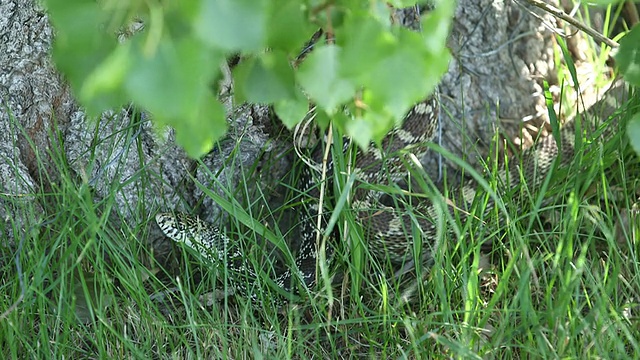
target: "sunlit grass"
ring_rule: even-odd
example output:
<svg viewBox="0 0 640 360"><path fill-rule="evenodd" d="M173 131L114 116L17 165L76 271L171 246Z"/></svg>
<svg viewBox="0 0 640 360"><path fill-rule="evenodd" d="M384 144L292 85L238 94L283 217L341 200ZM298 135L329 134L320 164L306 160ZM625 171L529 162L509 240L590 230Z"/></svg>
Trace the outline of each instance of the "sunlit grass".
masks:
<svg viewBox="0 0 640 360"><path fill-rule="evenodd" d="M5 248L2 253L2 308L8 310L0 323L3 353L9 357L57 358L62 357L251 357L261 354L267 357L327 357L345 354L382 357L489 356L505 358L602 356L640 353L636 316L639 295L636 199L640 172L636 157L619 142L602 147L593 145L574 172L560 172L547 183L549 196L519 191L530 196L504 197L494 175L484 175L486 192L480 192L464 222L455 214L437 219L439 246L433 255L433 265L419 268L421 282L409 273L396 283L389 262L372 258L366 247L353 251L354 244L367 245L348 202L337 202L337 251L330 268L337 279L333 284L321 281L319 286L283 308L273 302L280 295L264 281L258 281L253 290L261 294L262 305L251 304L241 296L221 296L233 280L189 250L180 253L178 276L154 262L145 239L150 219L140 218L136 229L110 223L110 212L118 213L111 197L95 205L88 185L71 177L63 156L56 159L62 178L46 193L31 194L46 204L43 214L33 208L35 201L14 203L39 223L29 229L2 229L13 231L22 248ZM272 209L261 195L247 208L233 202L233 190L222 195L235 210L230 233L244 245L257 264L274 259L273 246L249 224L262 218L279 218L300 199L293 188L283 206ZM411 191L427 195L441 209L448 208L435 185L415 172L417 187ZM336 157L335 188L342 189L349 183L347 161ZM290 238L296 231L270 226L274 238ZM486 217L484 207L493 195L500 204ZM488 241L494 246L488 255L480 249ZM207 301L216 288L220 299ZM386 193L400 192L399 188L387 187ZM292 260L284 255L279 266ZM423 243L423 252L433 238ZM443 195L456 194L450 188Z"/></svg>
<svg viewBox="0 0 640 360"><path fill-rule="evenodd" d="M638 313L640 293L638 196L640 169L637 158L621 138L603 145L596 143L566 171L557 171L538 189L521 188L505 191L493 165L482 175L434 144L432 150L459 164L477 185L478 193L466 217L446 211L452 205L445 200L456 195L456 189L432 183L419 168L412 171L414 193L430 200L441 213L434 221L438 230L435 238L421 239L418 229L406 229L415 244L407 260L417 260L418 268L395 281L397 266L371 255L357 218L345 196L329 198L336 254L317 287L304 292L284 308L275 304L280 294L263 277L251 285L261 302L252 304L240 294L231 295L233 276L194 253L176 245L169 264L155 262L153 247L145 241L154 225L147 204L130 204L139 218L124 223L114 199L123 184L113 183L112 194L95 204L88 178L74 176L61 149L50 149L60 179L48 179L51 189L19 197L0 195L33 223L25 227L13 221L0 222L0 233L12 233L16 242L0 251L0 352L7 358L325 358L346 357L399 358L609 358L640 356ZM249 187L218 181L219 194L208 190L207 185L195 184L229 213L228 232L267 275L291 263L294 255L284 241L296 237L295 224L310 220L295 207L302 199L295 185L300 171L298 166L279 186L286 200L277 206L270 203L268 191L251 193ZM330 192L341 194L354 185L349 160L340 151L331 155L335 167ZM403 190L392 184L368 184L372 187L400 199ZM140 191L154 191L144 171L128 181L140 181ZM433 249L433 260L426 265L419 262L421 252ZM567 64L560 76L574 73L571 61L559 58L558 62ZM247 169L243 184L250 183L258 168ZM490 213L484 212L490 198L496 205ZM231 155L227 166L238 166Z"/></svg>

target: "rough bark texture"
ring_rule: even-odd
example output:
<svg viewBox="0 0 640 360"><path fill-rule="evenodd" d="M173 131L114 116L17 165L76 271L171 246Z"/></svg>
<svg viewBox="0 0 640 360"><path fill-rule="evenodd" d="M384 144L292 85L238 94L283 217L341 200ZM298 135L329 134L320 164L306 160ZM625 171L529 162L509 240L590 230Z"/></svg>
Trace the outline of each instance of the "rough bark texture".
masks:
<svg viewBox="0 0 640 360"><path fill-rule="evenodd" d="M458 7L449 43L454 59L440 86L443 115L441 119L441 136L438 140L442 146L479 169L481 164L479 160L486 157L490 151L491 141L496 133L502 129L510 139L518 135L523 121L544 121L542 114L546 114L541 83L543 78L548 80L553 71L553 36L531 12L548 21L552 20L549 16L524 7L511 1L476 0L472 1L461 1ZM438 154L432 154L425 162L426 168L432 170L431 176L436 176ZM456 169L451 163L445 161L447 174Z"/></svg>
<svg viewBox="0 0 640 360"><path fill-rule="evenodd" d="M73 99L68 87L56 72L49 57L53 33L45 12L29 0L0 0L0 88L2 105L0 115L0 192L6 195L1 198L0 214L5 222L5 238L11 239L25 229L23 224L35 222L16 208L18 196L27 201L40 191L46 191L58 178L58 171L48 152L62 150L79 181L88 181L98 201L114 193L120 221L132 226L147 221L158 210L196 210L208 220L215 220L226 214L189 179L189 173L218 193L224 192L216 182L226 186L246 185L249 190L244 196L249 197L261 189L266 193L290 166L291 156L282 156L292 145L276 138L271 116L266 106L242 105L230 112L230 134L203 160L208 170L198 168L175 144L170 130L159 136L144 116L140 119L127 110L103 115L99 122L89 121ZM519 134L523 121L540 120L546 112L541 94L541 80L546 79L553 83L553 36L531 12L550 22L550 17L507 0L460 0L456 14L450 44L455 58L440 87L443 107L441 145L476 166L489 151L489 143L498 128L503 129L509 137ZM435 178L439 176L439 154L430 154L425 160L426 167ZM264 161L270 167L256 170L255 163L272 155L277 161ZM63 133L62 142L50 140L54 128ZM150 233L150 242L162 238L156 230ZM445 160L445 164L451 171L455 168ZM14 223L18 232L9 231Z"/></svg>
<svg viewBox="0 0 640 360"><path fill-rule="evenodd" d="M0 199L0 215L5 224L3 238L10 241L25 231L31 214L25 208L39 190L38 178L41 174L33 148L46 149L50 146L45 130L53 127L55 110L62 113L71 100L61 85L48 57L48 52L51 47L52 31L42 10L35 8L31 2L19 1L1 1L0 7L0 99L2 103L0 107L0 191L3 195ZM29 146L26 137L32 138L33 147ZM40 207L36 204L34 211L39 214Z"/></svg>

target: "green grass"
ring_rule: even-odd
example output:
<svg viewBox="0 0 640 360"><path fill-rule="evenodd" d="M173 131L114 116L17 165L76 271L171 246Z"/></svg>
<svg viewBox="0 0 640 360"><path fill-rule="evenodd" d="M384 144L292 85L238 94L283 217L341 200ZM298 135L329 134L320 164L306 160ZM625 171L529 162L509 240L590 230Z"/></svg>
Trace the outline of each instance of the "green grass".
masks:
<svg viewBox="0 0 640 360"><path fill-rule="evenodd" d="M177 246L166 257L155 258L157 245L146 242L155 225L149 213L170 208L174 203L149 209L150 204L131 204L138 217L125 224L114 200L124 185L115 181L109 196L96 204L86 179L74 175L61 149L50 149L60 179L44 179L52 188L18 197L0 193L3 200L32 223L25 226L12 221L0 223L1 231L13 232L16 243L0 250L0 340L0 352L7 358L324 358L346 357L399 358L632 358L640 356L638 313L640 297L638 192L640 175L639 161L623 140L594 145L566 171L557 171L539 191L521 187L504 195L490 165L468 217L462 222L458 213L437 218L439 244L431 267L424 266L396 281L390 263L370 256L356 218L344 198L334 198L335 228L340 235L329 275L337 275L333 284L326 275L317 287L281 310L272 303L278 292L261 278L254 290L262 296L263 306L250 305L240 297L228 296L208 304L206 295L229 287L229 275ZM288 181L295 183L299 167L277 189L286 195L283 205L272 205L269 192L255 194L241 186L218 184L226 191L216 199L232 215L228 233L245 245L247 253L267 272L273 258L292 259L283 241L296 234L288 225L304 220L290 214L301 197ZM453 190L436 186L417 169L412 174L417 184L413 191L429 198L441 210L450 207L438 194L455 195ZM337 170L333 188L340 194L351 185L344 154L333 154ZM129 181L140 182L140 195L154 190L148 179L158 175L142 171ZM488 216L484 215L488 199L498 193L498 205ZM561 78L575 74L572 63L565 57ZM373 185L389 194L400 194L398 186ZM415 241L414 253L426 250L428 242ZM256 174L257 168L247 169L247 184ZM408 235L419 239L418 229L407 229ZM487 241L493 245L489 253L482 250ZM142 144L132 143L130 151L137 151ZM238 166L231 156L228 166ZM54 129L52 138L61 135ZM276 248L287 250L279 255Z"/></svg>
<svg viewBox="0 0 640 360"><path fill-rule="evenodd" d="M325 282L282 312L271 304L276 292L265 283L256 284L266 303L258 308L231 296L206 307L200 296L224 287L225 274L202 262L190 251L180 251L166 269L155 263L146 241L150 219L140 215L135 229L108 220L119 216L113 200L120 187L114 186L113 195L95 204L88 183L74 178L63 155L54 149L52 155L62 175L49 191L33 194L44 205L43 220L29 229L11 228L21 247L4 248L1 254L0 308L7 310L0 322L0 345L6 358L67 358L90 357L123 358L177 357L196 358L244 357L291 358L350 356L429 358L433 357L492 358L583 357L632 357L640 354L640 332L637 317L640 282L638 275L638 222L632 210L638 198L639 160L620 142L605 146L594 146L583 156L580 171L560 172L550 180L547 197L521 189L520 202L510 201L516 197L501 197L504 207L483 218L487 195L480 192L471 211L476 215L461 223L456 216L440 219L440 244L430 271L423 267L425 282L416 282L406 275L404 283L392 282L393 270L383 261L374 261L364 247L347 252L349 245L365 242L356 220L345 202L336 209L340 214L335 225L344 234L331 269L344 274L342 282L331 287ZM298 198L291 188L288 202L277 208L269 208L265 197L252 198L250 207L231 203L236 218L231 232L245 243L258 262L270 258L272 247L255 233L264 217L279 219ZM42 215L29 203L5 196L32 220ZM448 206L433 195L435 187L423 178L416 191L432 195L437 206ZM403 301L401 295L408 287L416 287L410 302ZM481 247L486 240L494 243L491 253L482 256ZM291 237L282 229L270 228L275 238ZM485 176L487 188L499 188L493 176ZM337 175L336 187L343 189L349 178ZM345 158L334 159L338 169L347 172ZM628 218L627 233L617 230L624 216ZM234 199L231 189L222 199Z"/></svg>

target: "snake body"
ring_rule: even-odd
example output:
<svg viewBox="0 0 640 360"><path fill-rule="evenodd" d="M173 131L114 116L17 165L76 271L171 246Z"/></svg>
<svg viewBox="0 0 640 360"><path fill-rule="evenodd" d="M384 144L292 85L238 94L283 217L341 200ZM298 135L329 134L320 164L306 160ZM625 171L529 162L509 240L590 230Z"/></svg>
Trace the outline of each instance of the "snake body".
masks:
<svg viewBox="0 0 640 360"><path fill-rule="evenodd" d="M236 244L217 227L204 221L197 216L181 213L158 213L155 218L159 227L166 236L193 249L214 264L220 264L233 273L235 278L232 284L237 292L257 303L257 295L250 290L259 276L254 267ZM405 150L418 157L423 156L428 150L424 143L432 138L438 123L439 103L435 94L414 106L406 116L401 127L393 130L385 137L378 148L367 153L360 151L356 155L354 169L360 180L372 183L379 180L384 171L390 173L395 181L399 180L406 172L399 156L388 157L384 154L398 154L401 150ZM314 285L318 254L315 241L317 229L313 220L318 211L319 188L311 170L308 166L302 173L300 184L301 192L307 194L309 200L303 206L302 212L309 215L307 221L302 222L299 230L300 244L295 260L294 272L290 267L274 277L273 282L287 293L292 292L293 276L309 287ZM354 196L354 206L369 207L372 202L367 192L357 192ZM322 151L320 147L311 155L315 162L321 162ZM329 179L333 170L333 164L329 163L327 169Z"/></svg>
<svg viewBox="0 0 640 360"><path fill-rule="evenodd" d="M520 185L523 178L530 189L536 189L555 166L564 166L570 164L577 154L575 139L583 134L600 134L600 138L608 138L617 133L619 116L616 112L620 103L628 97L627 86L619 80L590 111L579 117L581 121L572 120L567 122L555 136L544 137L534 146L522 153L520 161L512 161L498 173L499 181L512 187ZM412 210L421 216L412 216L406 211L383 205L379 202L377 192L356 188L353 195L352 207L362 228L371 253L378 258L398 265L411 261L414 247L411 229L418 226L423 244L423 259L430 259L432 252L436 250L438 237L434 219L441 215L438 207L425 200L419 202ZM354 171L359 181L374 184L384 180L382 174L395 182L405 177L407 172L402 159L410 154L420 157L428 150L424 144L432 138L438 123L438 100L435 94L414 107L405 118L402 126L392 131L383 141L381 145L366 152L358 151L354 165ZM231 281L237 292L254 301L259 301L256 293L250 290L260 276L238 246L216 227L195 216L185 214L161 213L156 216L156 221L162 231L174 241L183 243L214 263L219 264L238 276ZM301 246L295 259L295 263L274 278L275 284L287 292L296 292L292 285L294 274L307 286L314 285L317 257L315 235L317 229L313 220L303 221L300 232ZM455 207L465 209L471 204L477 192L477 183L468 183L452 193ZM301 191L307 191L312 200L307 210L311 220L318 209L318 185L308 170L302 180ZM611 119L605 128L587 126L586 118L597 117ZM489 199L485 209L486 215L495 207L494 199ZM463 222L469 214L461 210L458 215ZM578 128L583 132L575 134ZM332 172L332 163L328 167Z"/></svg>

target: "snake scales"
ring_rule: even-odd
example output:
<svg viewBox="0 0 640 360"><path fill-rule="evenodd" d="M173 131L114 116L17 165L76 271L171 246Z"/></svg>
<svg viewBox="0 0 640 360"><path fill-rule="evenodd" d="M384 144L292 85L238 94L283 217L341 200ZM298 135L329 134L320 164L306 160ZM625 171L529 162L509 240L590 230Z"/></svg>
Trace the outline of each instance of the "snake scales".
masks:
<svg viewBox="0 0 640 360"><path fill-rule="evenodd" d="M557 159L559 166L567 166L575 157L577 153L575 138L583 135L575 133L579 129L588 136L597 134L606 139L617 133L619 114L615 113L620 103L628 97L627 86L621 81L617 81L599 103L584 114L566 123L556 136L546 136L521 155L521 161L513 161L499 172L499 182L514 187L520 185L523 178L527 181L526 186L531 189L537 188L554 167ZM402 264L411 260L414 243L411 228L419 227L424 244L423 259L429 259L437 247L437 231L434 219L442 215L433 204L423 199L411 210L422 216L412 216L406 211L383 205L378 201L379 193L356 188L353 195L352 208L363 230L370 252L379 259L387 260L394 264ZM354 162L354 171L359 181L372 184L383 181L383 175L394 182L401 180L407 173L402 159L411 154L420 157L426 152L425 142L431 139L437 126L439 107L435 94L414 107L405 118L402 127L394 130L384 139L381 146L366 153L359 151ZM183 243L214 263L233 273L231 283L237 292L257 303L259 296L251 290L260 275L238 245L216 227L195 216L179 213L158 213L155 219L163 233L174 241ZM318 256L315 239L316 229L312 220L302 222L300 229L301 246L295 259L295 264L274 277L275 284L287 292L295 292L293 278L297 277L308 286L313 286L316 276L316 263ZM311 172L307 170L302 180L302 191L307 192L312 201L306 211L312 215L317 213L319 191ZM452 192L456 208L468 209L476 194L476 184L470 183ZM489 199L485 209L485 215L491 211L495 204L493 199ZM459 211L457 215L464 222L469 214L465 211ZM604 127L598 127L607 118L612 120ZM587 122L597 117L601 119L594 125ZM315 160L319 161L320 151L315 151ZM329 162L327 171L332 172L333 166Z"/></svg>

